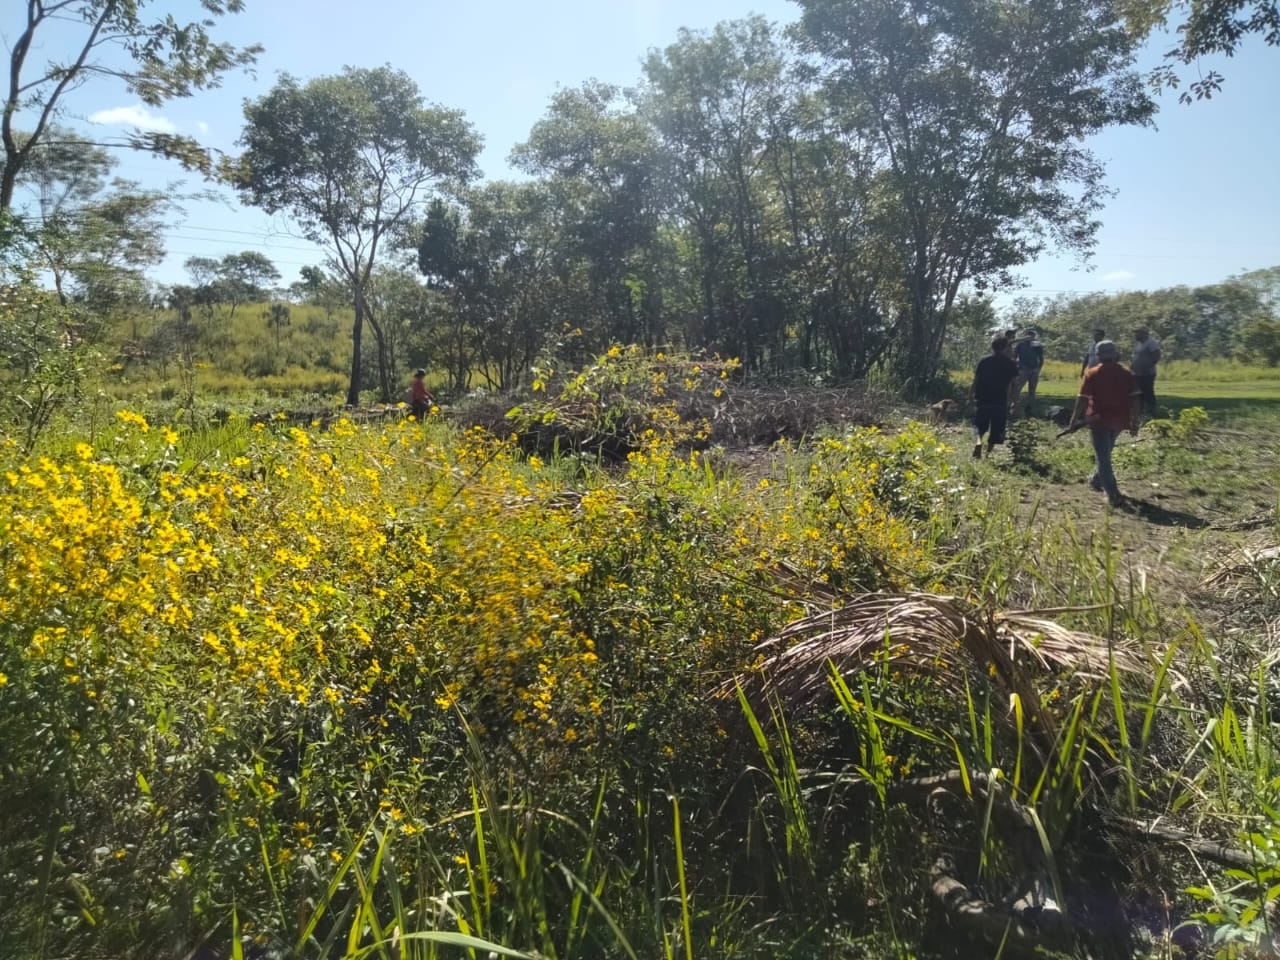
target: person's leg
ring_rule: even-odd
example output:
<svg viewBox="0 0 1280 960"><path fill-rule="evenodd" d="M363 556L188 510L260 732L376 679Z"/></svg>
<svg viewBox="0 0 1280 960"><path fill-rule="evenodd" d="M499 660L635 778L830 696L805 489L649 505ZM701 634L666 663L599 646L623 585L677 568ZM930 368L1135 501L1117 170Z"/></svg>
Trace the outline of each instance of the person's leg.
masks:
<svg viewBox="0 0 1280 960"><path fill-rule="evenodd" d="M981 456L983 436L990 427L990 422L986 408L980 406L975 410L974 423L975 441L973 451L973 457L978 460Z"/></svg>
<svg viewBox="0 0 1280 960"><path fill-rule="evenodd" d="M1011 401L1010 408L1013 408L1020 400L1022 390L1025 384L1025 380L1021 368L1011 384Z"/></svg>
<svg viewBox="0 0 1280 960"><path fill-rule="evenodd" d="M1149 418L1155 416L1154 374L1134 375L1141 395L1141 407L1143 414Z"/></svg>
<svg viewBox="0 0 1280 960"><path fill-rule="evenodd" d="M1027 404L1026 408L1028 417L1031 416L1033 406L1035 401L1040 369L1029 370L1026 378L1028 394L1027 395Z"/></svg>
<svg viewBox="0 0 1280 960"><path fill-rule="evenodd" d="M996 445L1005 443L1008 419L1008 409L1002 406L998 408L993 408L990 415L990 430L987 447L988 453L992 451Z"/></svg>
<svg viewBox="0 0 1280 960"><path fill-rule="evenodd" d="M1095 454L1096 468L1095 476L1100 486L1106 492L1111 505L1118 505L1124 501L1118 489L1112 462L1112 454L1118 433L1109 429L1100 427L1091 429L1091 438Z"/></svg>

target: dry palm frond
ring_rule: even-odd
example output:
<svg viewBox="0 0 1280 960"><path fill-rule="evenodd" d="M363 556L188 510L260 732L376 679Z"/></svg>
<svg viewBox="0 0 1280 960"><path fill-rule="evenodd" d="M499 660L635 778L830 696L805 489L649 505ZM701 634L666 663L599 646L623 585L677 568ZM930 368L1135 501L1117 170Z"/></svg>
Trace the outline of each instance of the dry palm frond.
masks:
<svg viewBox="0 0 1280 960"><path fill-rule="evenodd" d="M1208 585L1216 585L1225 583L1243 574L1253 572L1262 565L1280 560L1280 544L1260 547L1245 547L1233 552L1220 562L1218 568L1204 581Z"/></svg>
<svg viewBox="0 0 1280 960"><path fill-rule="evenodd" d="M1040 696L1031 678L1035 674L1060 672L1101 679L1112 669L1135 673L1144 663L1134 648L1068 629L1028 612L1001 614L984 611L956 597L921 593L904 594L867 594L841 608L799 620L756 649L768 655L762 669L764 683L761 693L796 708L810 707L831 695L830 669L847 676L879 663L927 673L963 699L968 678L990 673L1020 698L1029 715L1038 718L1041 732L1052 737L1055 725L1041 707Z"/></svg>

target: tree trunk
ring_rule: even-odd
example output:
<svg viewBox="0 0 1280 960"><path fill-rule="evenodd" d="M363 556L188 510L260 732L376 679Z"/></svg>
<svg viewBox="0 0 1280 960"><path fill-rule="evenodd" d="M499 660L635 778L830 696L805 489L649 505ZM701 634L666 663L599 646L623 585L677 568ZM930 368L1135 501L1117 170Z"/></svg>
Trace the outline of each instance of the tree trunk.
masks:
<svg viewBox="0 0 1280 960"><path fill-rule="evenodd" d="M357 290L354 299L354 318L352 332L352 346L353 352L349 386L346 403L351 407L359 406L361 383L361 367L362 337L364 317L364 302L363 291Z"/></svg>
<svg viewBox="0 0 1280 960"><path fill-rule="evenodd" d="M374 333L377 350L380 402L389 403L391 399L389 360L386 338L382 327L376 320L372 310L369 309L367 319Z"/></svg>
<svg viewBox="0 0 1280 960"><path fill-rule="evenodd" d="M6 149L6 162L0 166L0 214L7 214L11 209L16 186L17 177L20 170L19 158L14 150Z"/></svg>

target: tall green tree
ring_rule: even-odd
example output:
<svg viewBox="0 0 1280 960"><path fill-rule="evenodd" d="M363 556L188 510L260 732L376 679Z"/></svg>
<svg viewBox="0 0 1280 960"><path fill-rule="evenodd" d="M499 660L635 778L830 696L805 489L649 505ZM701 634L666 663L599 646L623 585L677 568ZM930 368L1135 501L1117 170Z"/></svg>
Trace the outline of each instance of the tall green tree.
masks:
<svg viewBox="0 0 1280 960"><path fill-rule="evenodd" d="M197 256L190 257L183 263L195 282L197 300L211 306L225 304L229 306L229 318L233 317L237 307L247 303L264 301L270 297L272 285L280 280L280 273L270 258L258 251L247 250L225 255L219 259Z"/></svg>
<svg viewBox="0 0 1280 960"><path fill-rule="evenodd" d="M454 390L464 390L474 369L491 389L513 388L537 358L557 322L564 319L565 281L556 269L561 237L552 193L545 184L496 182L467 192L456 210L437 203L429 212L418 248L418 266L448 303L447 330L436 331Z"/></svg>
<svg viewBox="0 0 1280 960"><path fill-rule="evenodd" d="M284 75L269 93L245 106L246 125L239 143L244 147L232 179L246 201L271 213L286 212L295 219L308 239L327 245L351 290L355 315L352 331L353 355L347 402L357 405L361 388L362 330L367 318L377 339L380 388L385 401L392 397L387 342L369 309L367 297L370 280L388 242L409 223L437 186L461 184L478 174L474 164L481 140L460 112L425 103L415 82L402 71L384 67L373 69L346 68L341 74L302 82Z"/></svg>
<svg viewBox="0 0 1280 960"><path fill-rule="evenodd" d="M1084 255L1092 246L1104 190L1102 166L1083 144L1087 137L1111 125L1148 123L1155 108L1132 64L1133 42L1110 0L1031 0L1018 4L984 0L799 0L803 12L798 32L807 51L826 57L828 85L848 124L868 133L887 159L881 186L896 209L897 234L893 239L903 263L903 297L894 362L902 378L921 385L937 374L951 309L965 284L980 288L1007 283L1010 270L1033 259L1050 246Z"/></svg>
<svg viewBox="0 0 1280 960"><path fill-rule="evenodd" d="M783 107L786 56L769 23L762 16L721 24L706 34L682 30L677 43L651 53L643 66L647 82L641 96L642 115L653 127L662 146L675 218L691 236L702 303L696 325L687 334L696 346L714 346L753 365L767 352L778 353L786 336L786 307L780 295L783 275L775 253L781 225L776 185L770 175L770 154L777 116Z"/></svg>
<svg viewBox="0 0 1280 960"><path fill-rule="evenodd" d="M146 295L145 270L163 259L163 221L174 205L167 192L145 189L133 181L109 177L118 162L106 149L79 140L55 129L50 137L32 148L17 183L14 201L30 241L31 263L48 272L63 306L74 300L91 308L89 315L103 316L124 305L138 305Z"/></svg>
<svg viewBox="0 0 1280 960"><path fill-rule="evenodd" d="M173 13L172 4L143 0L9 0L3 22L8 25L8 83L0 113L0 139L5 154L0 169L0 215L10 213L19 176L64 109L67 97L80 86L90 81L115 81L148 106L155 107L217 85L226 72L252 64L261 50L256 44L240 48L214 39L212 32L217 18L243 10L243 0L199 0L197 19L184 22ZM170 133L137 131L129 140L130 145L173 156L192 166L210 170L209 154L193 139Z"/></svg>
<svg viewBox="0 0 1280 960"><path fill-rule="evenodd" d="M658 149L651 126L639 115L629 94L617 86L591 81L555 94L546 116L533 127L527 142L516 147L511 156L515 166L544 180L563 233L557 270L568 280L565 291L589 351L616 342L657 344L665 338L661 275L661 220L665 204Z"/></svg>

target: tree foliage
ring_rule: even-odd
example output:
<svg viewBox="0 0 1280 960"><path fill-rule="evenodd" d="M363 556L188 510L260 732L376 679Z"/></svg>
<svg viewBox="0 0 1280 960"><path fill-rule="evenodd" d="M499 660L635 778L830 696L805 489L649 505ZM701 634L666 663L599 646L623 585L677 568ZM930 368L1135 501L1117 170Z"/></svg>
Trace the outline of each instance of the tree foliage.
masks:
<svg viewBox="0 0 1280 960"><path fill-rule="evenodd" d="M1144 36L1172 27L1177 35L1176 43L1164 55L1164 62L1152 72L1151 79L1156 87L1178 88L1182 82L1177 66L1191 65L1205 57L1216 55L1233 56L1249 36L1259 36L1269 46L1280 46L1280 4L1275 0L1127 0L1123 7L1130 29L1135 35ZM1221 90L1224 79L1218 71L1212 69L1199 75L1180 95L1180 101L1186 103L1209 98Z"/></svg>
<svg viewBox="0 0 1280 960"><path fill-rule="evenodd" d="M247 250L225 255L219 259L196 256L189 257L184 264L196 284L195 296L197 301L213 307L223 303L230 307L229 317L233 317L238 305L268 300L273 285L280 280L279 271L267 256L257 251Z"/></svg>
<svg viewBox="0 0 1280 960"><path fill-rule="evenodd" d="M1039 0L1015 5L993 2L956 3L952 0L800 0L804 12L799 29L806 48L828 59L828 85L848 126L864 131L870 148L881 155L880 184L895 208L893 244L901 263L905 298L898 335L897 367L904 378L927 379L937 370L950 312L965 283L981 288L1008 285L1010 270L1034 259L1050 246L1085 254L1092 245L1104 191L1102 166L1084 146L1085 138L1113 124L1147 124L1155 109L1132 66L1132 43L1110 2L1061 3Z"/></svg>
<svg viewBox="0 0 1280 960"><path fill-rule="evenodd" d="M269 93L245 106L246 125L240 142L244 149L232 176L245 201L272 213L288 212L308 239L327 245L350 288L355 311L352 366L347 401L358 404L361 385L361 340L364 321L370 320L378 345L380 387L385 400L392 396L385 339L369 309L368 289L375 267L398 231L406 227L435 186L465 182L476 174L474 160L481 142L460 112L425 103L415 83L404 72L383 66L375 69L346 68L341 74L302 82L284 75Z"/></svg>
<svg viewBox="0 0 1280 960"><path fill-rule="evenodd" d="M55 121L64 110L67 96L89 81L112 80L151 108L217 85L227 71L252 65L261 49L257 44L241 48L215 40L211 32L217 18L242 11L243 0L200 0L200 18L183 23L166 8L148 16L147 7L168 7L149 0L11 0L8 9L23 8L9 47L7 87L0 116L0 134L5 158L0 170L0 215L10 212L18 179L38 146L51 135ZM212 168L208 153L195 140L170 133L137 131L128 143L175 158L207 172ZM36 60L47 48L66 51L46 60ZM27 134L18 133L24 123Z"/></svg>
<svg viewBox="0 0 1280 960"><path fill-rule="evenodd" d="M1180 286L1153 290L1054 298L1046 301L1021 300L1006 312L1000 326L1038 326L1052 355L1074 359L1082 357L1093 329L1100 328L1120 344L1128 343L1137 327L1146 327L1161 340L1164 360L1218 360L1232 358L1274 365L1271 335L1280 319L1280 298L1270 299L1280 267L1247 272L1216 283L1196 287Z"/></svg>
<svg viewBox="0 0 1280 960"><path fill-rule="evenodd" d="M145 271L164 257L163 233L164 219L174 209L171 195L110 175L118 163L109 151L55 128L47 139L30 148L13 200L29 242L27 265L47 271L63 306L74 300L101 316L145 301L147 289ZM18 136L25 148L30 138L26 134Z"/></svg>
<svg viewBox="0 0 1280 960"><path fill-rule="evenodd" d="M497 182L466 193L456 208L437 201L429 210L418 247L418 267L447 305L447 313L433 335L429 360L448 371L452 389L466 390L477 372L488 388L513 388L533 363L565 314L564 297L569 286L556 274L555 260L562 237L550 215L552 199L546 185Z"/></svg>

